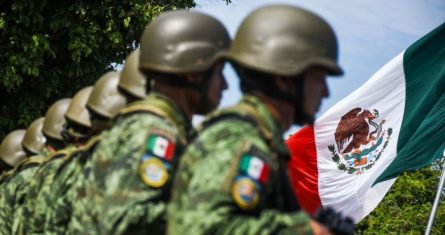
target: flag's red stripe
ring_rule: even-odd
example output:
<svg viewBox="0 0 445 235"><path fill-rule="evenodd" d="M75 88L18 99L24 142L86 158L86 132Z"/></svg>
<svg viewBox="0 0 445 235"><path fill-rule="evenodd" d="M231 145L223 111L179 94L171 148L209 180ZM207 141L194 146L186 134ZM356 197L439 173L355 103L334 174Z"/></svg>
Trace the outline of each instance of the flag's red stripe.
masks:
<svg viewBox="0 0 445 235"><path fill-rule="evenodd" d="M316 151L314 131L313 127L305 126L293 135L286 141L291 154L291 156L288 167L293 187L301 206L309 213L314 213L321 204L318 188L318 179L317 156Z"/></svg>
<svg viewBox="0 0 445 235"><path fill-rule="evenodd" d="M268 182L267 181L269 177L269 166L266 164L264 164L263 168L260 175L259 181L264 184Z"/></svg>
<svg viewBox="0 0 445 235"><path fill-rule="evenodd" d="M168 145L166 152L166 157L165 155L166 160L171 161L173 159L175 146L173 143L169 142Z"/></svg>

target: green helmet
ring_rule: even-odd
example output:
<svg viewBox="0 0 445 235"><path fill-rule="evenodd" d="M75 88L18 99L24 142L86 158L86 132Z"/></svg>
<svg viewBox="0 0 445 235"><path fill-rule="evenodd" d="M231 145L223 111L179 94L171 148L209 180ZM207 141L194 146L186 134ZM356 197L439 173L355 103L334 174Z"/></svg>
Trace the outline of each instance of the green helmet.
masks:
<svg viewBox="0 0 445 235"><path fill-rule="evenodd" d="M46 139L42 132L43 125L44 121L44 117L41 117L34 121L27 129L22 142L22 145L25 150L29 152L29 154L35 155L41 152L44 148L46 143Z"/></svg>
<svg viewBox="0 0 445 235"><path fill-rule="evenodd" d="M208 15L201 13L182 10L164 13L146 27L141 38L139 68L142 71L148 70L160 73L169 73L176 74L198 72L203 72L208 70L213 66L216 61L220 60L230 44L230 38L228 33L224 26L216 19Z"/></svg>
<svg viewBox="0 0 445 235"><path fill-rule="evenodd" d="M117 88L119 81L120 76L119 72L109 72L100 77L99 80L95 84L90 96L87 102L87 107L93 112L105 118L109 119L113 119L118 112L126 106L126 98L119 93Z"/></svg>
<svg viewBox="0 0 445 235"><path fill-rule="evenodd" d="M65 117L67 120L83 126L89 128L91 128L90 116L89 111L86 109L86 105L91 93L93 89L93 86L89 86L84 88L79 91L74 95L70 104L65 114Z"/></svg>
<svg viewBox="0 0 445 235"><path fill-rule="evenodd" d="M7 164L12 167L16 166L27 157L25 152L24 152L21 144L26 131L24 130L15 130L7 135L3 140L0 146L0 159Z"/></svg>
<svg viewBox="0 0 445 235"><path fill-rule="evenodd" d="M61 134L62 131L66 122L66 121L64 116L66 112L71 101L71 99L61 99L50 106L50 107L46 113L45 118L42 129L42 131L46 136L59 141L63 141L63 138Z"/></svg>
<svg viewBox="0 0 445 235"><path fill-rule="evenodd" d="M146 84L147 82L145 77L139 70L138 65L139 63L140 49L138 48L129 55L126 60L122 72L121 70L120 79L118 84L118 88L136 98L143 99L146 95Z"/></svg>
<svg viewBox="0 0 445 235"><path fill-rule="evenodd" d="M294 76L299 74L310 66L321 66L327 69L329 74L334 75L340 75L344 72L337 63L338 52L336 35L328 23L318 16L310 12L303 9L291 6L281 5L272 5L257 9L248 16L240 26L232 43L228 55L228 59L238 64L248 68L266 73L287 76Z"/></svg>

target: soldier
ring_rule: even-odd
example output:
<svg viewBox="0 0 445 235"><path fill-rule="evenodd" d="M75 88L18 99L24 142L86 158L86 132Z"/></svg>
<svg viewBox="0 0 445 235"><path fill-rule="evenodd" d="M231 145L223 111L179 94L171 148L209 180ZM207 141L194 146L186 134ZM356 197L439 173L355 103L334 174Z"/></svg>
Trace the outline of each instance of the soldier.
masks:
<svg viewBox="0 0 445 235"><path fill-rule="evenodd" d="M38 166L43 163L45 157L49 154L47 138L42 134L43 124L46 119L42 118L39 118L32 123L28 128L22 139L21 144L27 155L14 169L9 175L9 179L7 184L1 191L2 206L0 210L0 216L2 223L0 226L0 234L9 234L17 232L18 225L15 219L17 217L22 213L23 206L22 201L26 198L28 183L33 176Z"/></svg>
<svg viewBox="0 0 445 235"><path fill-rule="evenodd" d="M91 135L91 125L88 111L86 108L86 103L92 91L92 87L90 86L82 89L75 94L66 109L59 109L58 117L60 118L61 128L53 136L62 141L66 147L49 156L36 172L29 184L27 197L24 201L24 209L22 214L16 218L18 226L16 233L24 234L31 233L43 233L46 212L46 208L51 202L46 200L55 176L57 170L63 163L68 156L79 147L85 144ZM49 135L46 131L47 124L45 121L43 130L45 135Z"/></svg>
<svg viewBox="0 0 445 235"><path fill-rule="evenodd" d="M194 113L205 113L218 105L223 90L228 87L222 74L223 63L220 57L228 47L230 40L228 33L222 24L210 16L198 12L174 11L162 15L148 25L143 34L141 41L139 67L145 76L151 78L150 94L142 101L133 103L122 111L116 125L108 132L102 135L102 139L91 158L91 166L84 172L90 172L82 187L78 189L74 201L74 214L69 232L83 234L87 233L110 234L136 234L140 233L161 234L165 233L165 214L170 191L170 186L179 155L192 136L191 118Z"/></svg>
<svg viewBox="0 0 445 235"><path fill-rule="evenodd" d="M35 156L41 154L48 155L49 153L46 147L46 144L47 140L42 131L43 129L43 124L45 119L46 118L42 117L37 119L28 127L28 128L24 136L22 143L21 142L23 149L24 150L27 156Z"/></svg>
<svg viewBox="0 0 445 235"><path fill-rule="evenodd" d="M118 87L119 91L126 97L128 103L132 103L132 102L144 99L148 91L146 90L147 86L146 84L150 81L140 72L138 67L139 65L140 49L138 48L132 52L127 58L120 76Z"/></svg>
<svg viewBox="0 0 445 235"><path fill-rule="evenodd" d="M26 154L23 149L21 143L25 134L26 130L15 130L7 135L3 140L0 146L0 174L2 174L1 179L2 184L11 173L6 173L14 169L13 168L26 158Z"/></svg>
<svg viewBox="0 0 445 235"><path fill-rule="evenodd" d="M25 130L15 130L7 135L3 140L0 146L0 161L2 173L3 173L1 179L2 184L0 188L0 234L10 234L10 230L12 225L12 218L14 211L14 205L13 207L14 200L10 200L15 198L17 192L14 182L8 182L12 176L14 172L13 168L26 159L26 154L23 150L21 143L25 134Z"/></svg>
<svg viewBox="0 0 445 235"><path fill-rule="evenodd" d="M236 70L244 96L236 106L212 114L205 121L198 136L189 146L183 156L174 182L172 201L168 216L168 234L293 234L328 233L326 229L300 211L288 181L287 164L289 154L282 137L285 130L295 123L311 123L322 98L328 96L328 89L325 82L325 75L338 75L343 72L337 64L337 42L333 31L329 25L319 17L303 9L282 5L272 5L255 10L241 24L229 50L228 58Z"/></svg>
<svg viewBox="0 0 445 235"><path fill-rule="evenodd" d="M46 144L47 148L50 152L50 155L55 153L60 150L66 147L66 145L63 139L62 132L66 124L66 121L64 116L72 100L73 99L65 98L60 100L59 100L50 106L45 115L45 118L42 129L42 132L46 139Z"/></svg>
<svg viewBox="0 0 445 235"><path fill-rule="evenodd" d="M45 147L46 139L42 132L42 128L44 120L44 117L42 117L37 119L29 126L24 135L23 138L20 138L18 134L13 134L14 138L9 139L9 141L16 141L10 144L5 144L2 151L6 161L0 160L1 167L0 174L4 170L5 174L0 177L0 183L7 180L14 172L14 167L18 165L28 158L26 157L34 156L40 154L49 154L47 149ZM25 156L23 156L22 152L24 150ZM16 142L21 139L24 139L20 142Z"/></svg>
<svg viewBox="0 0 445 235"><path fill-rule="evenodd" d="M121 109L125 107L126 103L126 99L118 90L119 76L121 75L117 72L109 72L101 77L96 83L87 102L86 106L90 113L91 129L96 136L92 137L84 147L78 149L70 155L67 159L56 171L55 178L48 194L45 195L47 202L45 212L46 213L44 230L45 234L62 234L66 233L66 229L72 212L72 199L69 197L73 195L73 186L77 180L82 180L82 172L84 165L88 158L94 150L100 140L100 133L112 127L114 118Z"/></svg>

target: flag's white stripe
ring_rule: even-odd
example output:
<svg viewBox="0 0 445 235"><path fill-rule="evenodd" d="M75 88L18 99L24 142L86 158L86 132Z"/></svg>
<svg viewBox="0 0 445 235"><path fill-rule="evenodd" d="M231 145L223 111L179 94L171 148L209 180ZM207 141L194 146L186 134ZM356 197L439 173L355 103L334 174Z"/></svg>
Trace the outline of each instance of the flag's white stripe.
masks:
<svg viewBox="0 0 445 235"><path fill-rule="evenodd" d="M169 143L167 139L160 137L156 137L154 146L153 153L158 156L165 157L167 150L168 145Z"/></svg>
<svg viewBox="0 0 445 235"><path fill-rule="evenodd" d="M248 170L248 174L255 179L259 179L262 170L264 165L263 161L261 160L256 157L252 157L250 161L249 167Z"/></svg>
<svg viewBox="0 0 445 235"><path fill-rule="evenodd" d="M361 216L357 221L361 220L367 215L375 209L379 203L383 198L392 185L396 180L396 178L393 179L381 182L375 185L369 191L365 199L365 201L361 215Z"/></svg>
<svg viewBox="0 0 445 235"><path fill-rule="evenodd" d="M403 52L387 64L375 74L361 87L345 98L330 109L320 118L315 122L315 136L318 161L318 167L319 177L318 181L320 198L323 206L331 206L340 211L352 217L357 221L363 218L364 213L370 208L374 208L389 188L390 187L383 187L384 191L380 191L381 187L375 189L371 189L372 184L388 165L396 156L398 136L400 132L400 127L402 122L405 103L405 79L403 71ZM379 110L380 118L387 120L382 129L392 128L393 132L391 136L390 143L374 166L361 175L351 175L339 170L332 159L332 155L328 149L328 145L336 144L334 134L341 117L352 109L357 107L371 110L375 109ZM378 197L379 200L373 200L369 197Z"/></svg>

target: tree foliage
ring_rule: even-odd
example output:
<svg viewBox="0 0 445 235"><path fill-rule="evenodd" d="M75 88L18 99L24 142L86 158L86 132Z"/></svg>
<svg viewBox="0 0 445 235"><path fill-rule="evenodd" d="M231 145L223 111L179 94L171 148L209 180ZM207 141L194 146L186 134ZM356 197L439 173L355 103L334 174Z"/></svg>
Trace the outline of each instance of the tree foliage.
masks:
<svg viewBox="0 0 445 235"><path fill-rule="evenodd" d="M29 123L38 117L44 115L49 105L61 98L70 97L78 90L84 86L93 84L98 77L107 71L114 69L113 64L119 64L124 60L127 54L137 46L140 35L148 22L164 11L177 8L189 8L194 6L194 0L161 1L147 0L117 1L113 0L91 1L84 0L66 1L43 0L39 1L19 0L1 0L0 6L0 138L16 128L26 128Z"/></svg>
<svg viewBox="0 0 445 235"><path fill-rule="evenodd" d="M357 234L423 234L425 231L436 193L441 172L442 162L436 162L433 166L427 167L417 171L405 173L400 176L379 205L370 215L358 224L358 229ZM445 195L442 193L440 205L438 209L432 234L445 234Z"/></svg>

